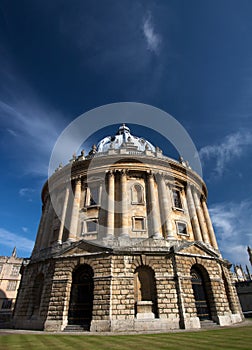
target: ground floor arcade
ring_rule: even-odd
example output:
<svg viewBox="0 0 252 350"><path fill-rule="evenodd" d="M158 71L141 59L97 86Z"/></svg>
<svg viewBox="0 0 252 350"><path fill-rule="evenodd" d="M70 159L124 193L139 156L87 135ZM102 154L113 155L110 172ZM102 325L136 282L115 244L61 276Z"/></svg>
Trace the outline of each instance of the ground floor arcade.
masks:
<svg viewBox="0 0 252 350"><path fill-rule="evenodd" d="M201 328L201 320L210 320L221 325L227 325L242 321L242 314L235 289L231 281L228 263L221 259L214 251L199 243L189 243L168 249L149 249L142 247L138 249L109 249L83 241L74 244L55 256L41 261L32 261L24 268L13 320L15 328L42 329L49 331L60 331L70 326L80 326L83 330L100 331L120 331L165 330L183 328Z"/></svg>

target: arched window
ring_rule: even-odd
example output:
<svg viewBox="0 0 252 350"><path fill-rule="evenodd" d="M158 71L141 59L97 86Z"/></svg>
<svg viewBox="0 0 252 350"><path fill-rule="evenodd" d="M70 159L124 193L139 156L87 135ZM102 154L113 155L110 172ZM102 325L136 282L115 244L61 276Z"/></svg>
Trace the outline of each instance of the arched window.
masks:
<svg viewBox="0 0 252 350"><path fill-rule="evenodd" d="M142 204L144 203L143 188L140 184L134 184L131 189L132 203L133 204Z"/></svg>
<svg viewBox="0 0 252 350"><path fill-rule="evenodd" d="M179 209L183 209L182 204L181 196L181 192L180 190L175 188L175 189L172 190L173 202L174 208Z"/></svg>

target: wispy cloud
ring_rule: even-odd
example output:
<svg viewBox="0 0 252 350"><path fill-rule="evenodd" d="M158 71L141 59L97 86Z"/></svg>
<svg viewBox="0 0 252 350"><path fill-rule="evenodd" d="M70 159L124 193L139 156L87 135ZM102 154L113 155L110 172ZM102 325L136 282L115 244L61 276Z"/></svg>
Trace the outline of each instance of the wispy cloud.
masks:
<svg viewBox="0 0 252 350"><path fill-rule="evenodd" d="M162 41L161 36L157 33L155 32L153 23L152 18L152 16L150 12L148 12L147 16L145 16L143 23L142 29L146 40L148 49L153 52L157 54L159 53L161 42Z"/></svg>
<svg viewBox="0 0 252 350"><path fill-rule="evenodd" d="M28 196L34 192L36 190L29 188L21 188L19 191L19 195L22 197Z"/></svg>
<svg viewBox="0 0 252 350"><path fill-rule="evenodd" d="M18 192L20 197L22 197L26 199L27 201L31 202L32 200L32 196L34 195L35 191L35 189L31 188L21 188Z"/></svg>
<svg viewBox="0 0 252 350"><path fill-rule="evenodd" d="M50 154L60 132L64 129L66 122L62 114L44 101L33 87L26 82L16 67L16 62L6 50L1 50L0 64L1 88L0 113L1 131L6 133L1 133L2 150L9 153L10 157L13 161L22 160L19 165L19 170L26 173L46 176Z"/></svg>
<svg viewBox="0 0 252 350"><path fill-rule="evenodd" d="M247 131L241 130L237 132L226 136L222 142L216 145L208 145L200 149L199 154L204 166L207 161L211 159L215 161L216 165L214 170L216 175L220 177L223 173L227 164L241 156L246 149L246 147L252 144L252 133Z"/></svg>
<svg viewBox="0 0 252 350"><path fill-rule="evenodd" d="M252 225L252 199L248 200L245 200L239 203L231 202L219 203L211 206L209 210L215 230L217 235L219 246L224 258L228 258L233 263L240 263L245 266L248 262L248 256L246 252L247 246L252 244L252 233L251 229Z"/></svg>
<svg viewBox="0 0 252 350"><path fill-rule="evenodd" d="M0 228L0 235L1 245L8 246L6 247L14 248L15 245L16 247L18 252L20 252L23 254L30 254L32 250L34 245L33 241L27 238L17 234L9 231L3 228Z"/></svg>
<svg viewBox="0 0 252 350"><path fill-rule="evenodd" d="M8 144L9 152L13 151L16 156L23 159L23 170L27 173L46 176L50 154L55 143L61 131L60 124L62 119L63 119L61 115L52 109L48 108L31 96L26 96L26 103L23 102L21 97L20 101L15 100L8 104L5 102L0 100L0 118L2 122L6 127L6 131L13 136L11 144ZM23 94L28 93L24 91Z"/></svg>
<svg viewBox="0 0 252 350"><path fill-rule="evenodd" d="M7 128L7 130L9 133L11 135L15 137L18 136L16 132L14 130Z"/></svg>

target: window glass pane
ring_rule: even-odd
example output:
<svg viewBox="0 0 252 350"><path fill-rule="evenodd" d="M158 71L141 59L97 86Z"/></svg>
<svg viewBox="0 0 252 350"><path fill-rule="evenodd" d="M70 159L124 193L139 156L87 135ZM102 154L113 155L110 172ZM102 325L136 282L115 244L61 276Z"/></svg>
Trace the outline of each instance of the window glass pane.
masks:
<svg viewBox="0 0 252 350"><path fill-rule="evenodd" d="M93 220L94 221L88 221L86 222L87 228L87 232L96 232L97 230L97 221Z"/></svg>
<svg viewBox="0 0 252 350"><path fill-rule="evenodd" d="M179 234L187 234L186 224L184 223L177 223L178 231Z"/></svg>
<svg viewBox="0 0 252 350"><path fill-rule="evenodd" d="M178 190L173 190L173 197L174 205L177 209L178 208L182 209L182 204L181 200L180 191Z"/></svg>
<svg viewBox="0 0 252 350"><path fill-rule="evenodd" d="M17 281L9 281L7 288L8 291L15 291L17 285Z"/></svg>
<svg viewBox="0 0 252 350"><path fill-rule="evenodd" d="M11 309L12 303L12 299L5 299L4 301L3 299L2 308L3 309Z"/></svg>
<svg viewBox="0 0 252 350"><path fill-rule="evenodd" d="M90 190L90 205L98 205L99 203L99 188L97 187L91 187Z"/></svg>
<svg viewBox="0 0 252 350"><path fill-rule="evenodd" d="M12 269L11 275L15 275L14 276L19 274L20 266L18 266L14 265L12 268Z"/></svg>

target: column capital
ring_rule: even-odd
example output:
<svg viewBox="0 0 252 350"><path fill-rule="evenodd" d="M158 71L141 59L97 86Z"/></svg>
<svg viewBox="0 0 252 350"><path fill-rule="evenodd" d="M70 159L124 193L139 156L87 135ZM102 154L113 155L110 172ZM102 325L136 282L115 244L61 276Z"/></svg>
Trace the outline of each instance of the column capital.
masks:
<svg viewBox="0 0 252 350"><path fill-rule="evenodd" d="M110 176L114 175L115 171L113 170L107 170L106 173L109 177Z"/></svg>
<svg viewBox="0 0 252 350"><path fill-rule="evenodd" d="M153 178L157 175L157 172L156 172L152 170L149 170L147 171L148 177Z"/></svg>
<svg viewBox="0 0 252 350"><path fill-rule="evenodd" d="M116 173L117 172L122 175L127 175L128 171L127 169L116 169Z"/></svg>
<svg viewBox="0 0 252 350"><path fill-rule="evenodd" d="M165 175L164 172L160 171L159 171L155 173L157 174L155 175L159 178L157 179L163 179L164 180L165 179Z"/></svg>

